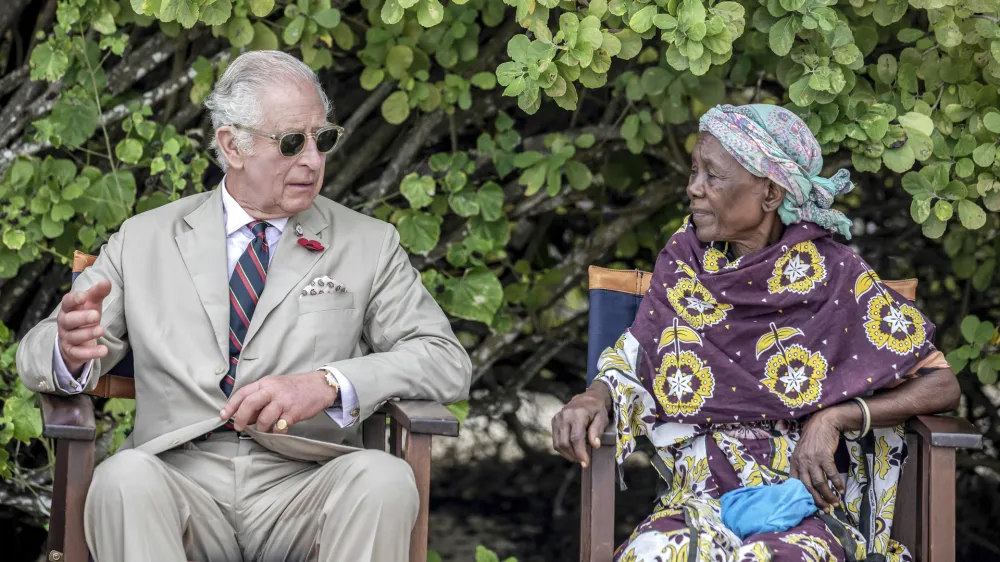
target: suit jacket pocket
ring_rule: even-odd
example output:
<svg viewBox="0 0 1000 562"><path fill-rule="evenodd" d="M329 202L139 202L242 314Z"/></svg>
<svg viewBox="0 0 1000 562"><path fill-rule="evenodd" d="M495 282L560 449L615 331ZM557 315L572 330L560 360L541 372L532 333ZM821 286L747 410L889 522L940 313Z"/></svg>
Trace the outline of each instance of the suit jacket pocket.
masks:
<svg viewBox="0 0 1000 562"><path fill-rule="evenodd" d="M338 310L353 310L355 307L353 293L332 292L332 293L304 296L299 299L299 309L300 315L321 311Z"/></svg>

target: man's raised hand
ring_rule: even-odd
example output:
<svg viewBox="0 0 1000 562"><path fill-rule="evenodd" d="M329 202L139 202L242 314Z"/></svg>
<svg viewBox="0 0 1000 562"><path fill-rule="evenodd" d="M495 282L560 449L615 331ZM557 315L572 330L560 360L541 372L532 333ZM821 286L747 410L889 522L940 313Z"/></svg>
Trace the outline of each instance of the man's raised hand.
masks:
<svg viewBox="0 0 1000 562"><path fill-rule="evenodd" d="M57 320L60 353L69 371L74 375L79 375L84 365L90 360L105 357L108 353L108 347L97 344L97 339L105 333L101 324L102 302L110 294L112 286L110 281L102 280L87 290L70 292L63 297Z"/></svg>

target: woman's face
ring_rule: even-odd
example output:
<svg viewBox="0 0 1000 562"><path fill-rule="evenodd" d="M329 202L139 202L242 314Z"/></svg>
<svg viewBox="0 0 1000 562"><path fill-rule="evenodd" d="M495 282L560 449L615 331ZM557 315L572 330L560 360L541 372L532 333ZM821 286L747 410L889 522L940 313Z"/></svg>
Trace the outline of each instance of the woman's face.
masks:
<svg viewBox="0 0 1000 562"><path fill-rule="evenodd" d="M761 247L766 244L774 222L775 211L783 196L783 189L776 186L766 178L760 178L750 173L731 155L727 152L718 139L708 133L702 132L698 137L692 156L691 173L686 191L690 199L690 208L697 236L701 242L726 241L740 243L749 246L757 246L756 242L763 236Z"/></svg>

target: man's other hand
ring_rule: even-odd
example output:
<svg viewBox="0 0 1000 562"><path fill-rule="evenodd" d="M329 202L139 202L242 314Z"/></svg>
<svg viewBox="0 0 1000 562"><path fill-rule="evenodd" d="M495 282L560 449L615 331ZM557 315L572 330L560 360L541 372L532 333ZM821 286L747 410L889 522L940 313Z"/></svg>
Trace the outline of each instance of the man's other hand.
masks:
<svg viewBox="0 0 1000 562"><path fill-rule="evenodd" d="M61 307L57 316L57 323L60 353L67 368L74 376L79 375L84 365L90 360L104 357L109 353L106 346L97 344L97 339L105 333L101 324L102 302L110 294L112 286L110 281L102 280L85 291L70 292L63 297Z"/></svg>
<svg viewBox="0 0 1000 562"><path fill-rule="evenodd" d="M238 390L232 394L224 409L220 413L220 417L225 420L232 419L234 427L237 431L242 431L249 425L256 424L256 430L263 432L286 433L288 428L296 423L310 418L330 407L336 400L337 390L329 385L325 380L326 371L319 370L300 374L265 377ZM287 425L283 428L276 427L278 420L284 420Z"/></svg>

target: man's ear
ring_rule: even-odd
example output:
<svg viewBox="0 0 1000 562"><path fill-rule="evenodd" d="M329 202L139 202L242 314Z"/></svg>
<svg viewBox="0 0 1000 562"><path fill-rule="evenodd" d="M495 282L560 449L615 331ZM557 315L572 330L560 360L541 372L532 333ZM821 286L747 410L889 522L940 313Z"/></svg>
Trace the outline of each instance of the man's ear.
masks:
<svg viewBox="0 0 1000 562"><path fill-rule="evenodd" d="M769 213L775 211L781 204L785 196L785 189L781 186L768 178L764 178L767 183L765 196L762 202L762 208L765 213Z"/></svg>
<svg viewBox="0 0 1000 562"><path fill-rule="evenodd" d="M241 152L236 143L232 128L227 125L218 129L215 134L215 140L223 155L227 162L229 168L234 169L242 169L244 166L244 161L245 155Z"/></svg>

